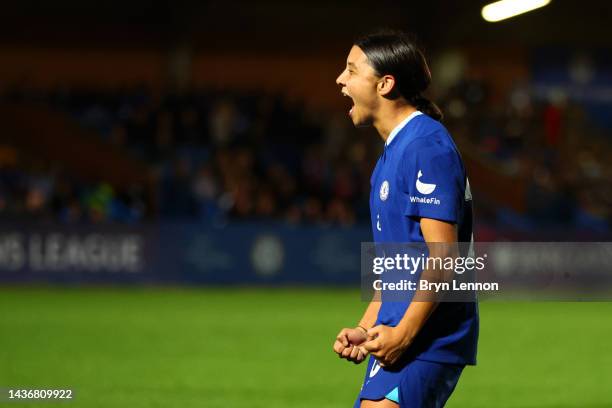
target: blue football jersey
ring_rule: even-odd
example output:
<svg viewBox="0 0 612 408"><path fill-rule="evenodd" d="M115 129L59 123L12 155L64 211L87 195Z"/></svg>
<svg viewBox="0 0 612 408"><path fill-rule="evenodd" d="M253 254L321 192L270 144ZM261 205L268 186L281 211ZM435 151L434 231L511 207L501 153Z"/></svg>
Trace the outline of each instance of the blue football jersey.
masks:
<svg viewBox="0 0 612 408"><path fill-rule="evenodd" d="M395 128L390 136L372 174L370 204L374 243L396 243L425 242L420 229L420 218L426 218L448 221L457 225L459 242L470 242L472 238L472 199L466 172L457 148L445 127L439 122L420 112L416 112ZM441 302L407 351L406 360L417 359L443 363L472 365L476 363L476 354L479 323L477 302ZM402 318L410 302L384 302L384 296L376 323L395 327Z"/></svg>

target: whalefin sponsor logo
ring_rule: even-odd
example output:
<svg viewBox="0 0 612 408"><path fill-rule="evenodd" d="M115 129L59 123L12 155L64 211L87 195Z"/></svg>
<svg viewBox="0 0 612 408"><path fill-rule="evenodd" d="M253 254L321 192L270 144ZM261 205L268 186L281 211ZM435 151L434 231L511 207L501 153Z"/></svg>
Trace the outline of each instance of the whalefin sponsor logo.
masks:
<svg viewBox="0 0 612 408"><path fill-rule="evenodd" d="M427 195L433 193L437 186L436 184L420 182L420 178L424 175L420 169L417 176L416 185L417 190L420 194ZM441 201L435 197L422 197L409 195L409 199L411 203L425 204L436 205L440 205Z"/></svg>
<svg viewBox="0 0 612 408"><path fill-rule="evenodd" d="M421 170L419 170L418 173L416 183L416 187L418 192L424 195L426 195L430 194L435 190L436 186L436 184L423 183L423 182L419 181L423 174Z"/></svg>
<svg viewBox="0 0 612 408"><path fill-rule="evenodd" d="M414 196L409 196L409 199L411 203L430 204L436 205L440 205L441 204L440 200L434 197L430 197L430 198Z"/></svg>

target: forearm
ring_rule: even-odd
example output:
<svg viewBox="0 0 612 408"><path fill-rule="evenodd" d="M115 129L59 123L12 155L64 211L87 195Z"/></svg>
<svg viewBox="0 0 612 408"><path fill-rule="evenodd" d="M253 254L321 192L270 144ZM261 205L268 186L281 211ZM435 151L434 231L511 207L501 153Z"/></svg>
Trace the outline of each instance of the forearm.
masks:
<svg viewBox="0 0 612 408"><path fill-rule="evenodd" d="M411 340L415 337L438 306L440 299L440 295L431 290L422 290L420 289L415 291L412 302L411 302L398 325L398 327L405 331L405 335ZM452 278L452 271L432 269L425 269L419 279L424 279L430 282L445 282ZM434 245L430 250L430 256L444 258L455 255L454 246L450 245Z"/></svg>
<svg viewBox="0 0 612 408"><path fill-rule="evenodd" d="M429 250L429 257L443 259L450 257L456 257L458 254L456 227L452 224L425 218L421 220L421 229ZM405 336L412 341L438 306L440 298L437 294L427 290L417 290L413 296L413 300L407 309L398 326L405 331ZM426 268L421 275L421 279L432 281L444 282L452 278L453 271L444 269L436 269L434 265L433 269Z"/></svg>
<svg viewBox="0 0 612 408"><path fill-rule="evenodd" d="M381 302L376 300L372 300L369 304L365 311L363 316L357 325L367 329L373 327L376 321L381 304Z"/></svg>

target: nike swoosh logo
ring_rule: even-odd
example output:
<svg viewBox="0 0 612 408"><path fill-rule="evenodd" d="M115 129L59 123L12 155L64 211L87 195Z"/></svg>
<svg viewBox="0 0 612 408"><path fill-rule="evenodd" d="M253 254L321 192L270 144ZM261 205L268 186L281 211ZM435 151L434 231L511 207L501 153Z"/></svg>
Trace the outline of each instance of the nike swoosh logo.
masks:
<svg viewBox="0 0 612 408"><path fill-rule="evenodd" d="M369 376L371 378L377 374L381 367L378 362L379 361L375 361L370 371Z"/></svg>

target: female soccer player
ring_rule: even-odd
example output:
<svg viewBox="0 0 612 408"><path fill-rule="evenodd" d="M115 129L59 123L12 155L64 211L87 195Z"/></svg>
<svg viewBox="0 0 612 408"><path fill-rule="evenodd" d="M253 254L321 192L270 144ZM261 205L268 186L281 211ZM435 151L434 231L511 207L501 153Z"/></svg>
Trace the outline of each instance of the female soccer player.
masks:
<svg viewBox="0 0 612 408"><path fill-rule="evenodd" d="M407 35L400 32L383 32L366 36L355 42L348 56L346 67L336 81L344 95L352 98L353 106L348 113L355 126L373 126L386 144L372 175L370 203L374 242L410 242L443 243L470 242L472 234L472 217L471 196L465 170L456 146L445 128L440 122L442 115L439 109L422 95L431 82L431 75L424 56ZM333 350L342 358L358 364L370 356L362 389L355 404L357 408L418 407L443 407L454 389L465 365L475 365L478 333L478 311L476 302L453 303L432 301L391 302L372 300L356 328L342 328L336 339Z"/></svg>

